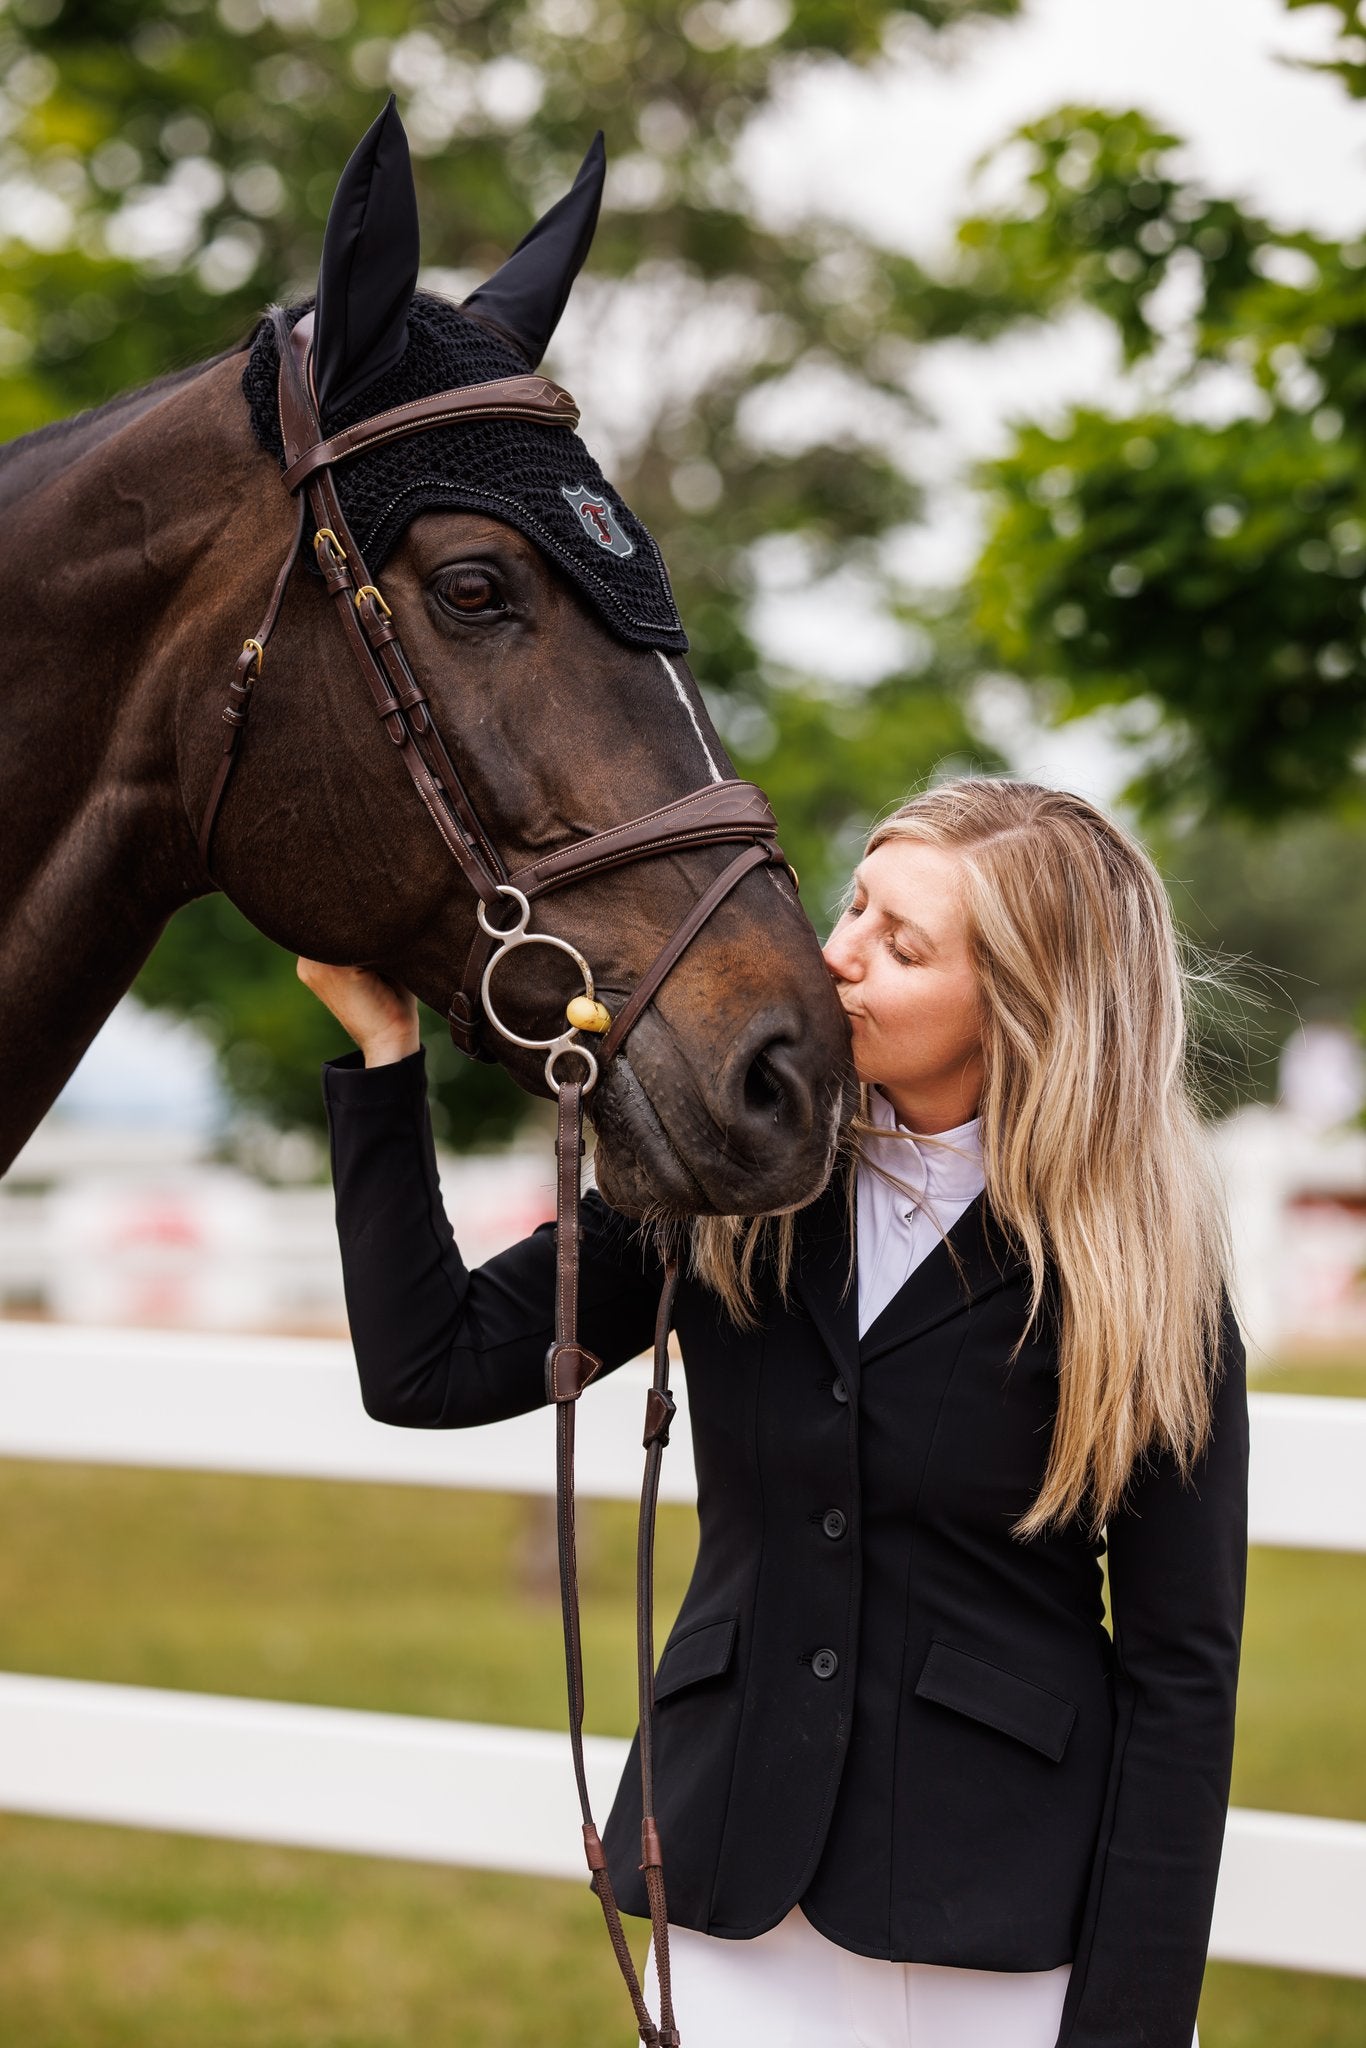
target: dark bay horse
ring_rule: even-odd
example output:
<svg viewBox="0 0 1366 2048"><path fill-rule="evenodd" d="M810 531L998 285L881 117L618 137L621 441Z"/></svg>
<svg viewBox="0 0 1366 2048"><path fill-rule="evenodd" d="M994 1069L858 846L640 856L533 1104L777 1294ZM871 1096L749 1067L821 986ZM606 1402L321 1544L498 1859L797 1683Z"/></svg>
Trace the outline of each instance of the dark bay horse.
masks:
<svg viewBox="0 0 1366 2048"><path fill-rule="evenodd" d="M348 664L331 605L316 578L294 570L256 694L252 720L214 830L211 874L197 853L196 832L222 749L224 685L289 548L296 509L252 426L242 386L247 344L0 451L0 613L7 659L0 715L0 1032L7 1082L0 1114L0 1171L47 1110L176 909L218 886L277 945L324 961L372 965L444 1014L473 933L475 905ZM483 821L511 867L734 774L682 655L626 640L523 528L479 510L421 509L394 542L382 578L410 660ZM633 1214L755 1213L794 1206L820 1192L831 1166L847 1034L810 925L787 887L759 868L715 912L657 994L593 1097L599 1186L613 1204ZM735 848L693 847L586 879L538 904L537 928L568 938L590 957L604 998L623 997ZM535 366L592 234L571 192L484 288L483 316ZM394 357L395 320L384 316L384 247L402 239L403 195L381 207L372 163L368 214L349 243L351 355L339 367L355 390ZM538 1088L540 1055L500 1052L517 1081ZM547 998L508 977L516 1001Z"/></svg>

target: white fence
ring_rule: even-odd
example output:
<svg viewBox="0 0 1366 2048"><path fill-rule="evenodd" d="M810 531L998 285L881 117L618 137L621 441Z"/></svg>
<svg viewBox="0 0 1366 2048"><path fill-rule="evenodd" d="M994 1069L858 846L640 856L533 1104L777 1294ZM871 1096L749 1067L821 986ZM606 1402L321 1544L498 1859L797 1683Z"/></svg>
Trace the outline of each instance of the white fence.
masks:
<svg viewBox="0 0 1366 2048"><path fill-rule="evenodd" d="M584 1873L567 1738L535 1731L0 1674L0 1809L580 1879ZM553 1417L548 1409L483 1430L434 1432L382 1429L364 1416L346 1343L56 1327L0 1322L0 1455L529 1492L553 1488ZM1366 1977L1366 1824L1235 1808L1230 1811L1209 1952L1222 1959ZM1366 1402L1252 1393L1251 1542L1366 1553ZM585 1497L638 1498L646 1369L637 1363L607 1378L583 1402L578 1423L579 1484ZM679 1380L680 1421L663 1464L663 1498L695 1498L684 1381ZM625 1742L590 1737L586 1755L596 1810L606 1811L626 1755Z"/></svg>

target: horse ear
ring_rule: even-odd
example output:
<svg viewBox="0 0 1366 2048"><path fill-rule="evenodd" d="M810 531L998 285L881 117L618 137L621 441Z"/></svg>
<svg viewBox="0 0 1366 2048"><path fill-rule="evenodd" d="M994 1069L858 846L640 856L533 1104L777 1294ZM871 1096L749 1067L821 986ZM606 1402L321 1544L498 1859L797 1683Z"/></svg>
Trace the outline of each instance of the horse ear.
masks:
<svg viewBox="0 0 1366 2048"><path fill-rule="evenodd" d="M584 158L572 188L539 219L497 272L462 303L465 310L484 318L508 336L527 357L532 368L538 365L562 314L575 279L587 255L597 223L605 175L606 160L603 133L598 131Z"/></svg>
<svg viewBox="0 0 1366 2048"><path fill-rule="evenodd" d="M407 343L407 317L416 284L420 254L416 197L406 135L392 93L384 108L354 150L337 185L325 231L314 318L313 369L320 415L334 413L400 360Z"/></svg>

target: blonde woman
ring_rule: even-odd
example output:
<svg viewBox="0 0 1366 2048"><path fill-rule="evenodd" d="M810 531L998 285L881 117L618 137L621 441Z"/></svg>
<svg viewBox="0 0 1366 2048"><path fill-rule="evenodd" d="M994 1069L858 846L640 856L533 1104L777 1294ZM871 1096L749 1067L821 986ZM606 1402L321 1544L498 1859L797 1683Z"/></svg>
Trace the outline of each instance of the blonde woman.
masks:
<svg viewBox="0 0 1366 2048"><path fill-rule="evenodd" d="M656 1674L656 1784L667 1867L674 1998L683 2043L700 2048L1199 2048L1196 2024L1228 1800L1246 1575L1247 1405L1222 1190L1191 1091L1185 1045L1190 981L1159 874L1138 842L1080 796L1009 778L968 777L925 789L875 827L825 954L851 1025L854 1065L841 1170L817 1202L780 1218L698 1222L677 1310L700 1492L698 1564ZM300 961L299 971L361 1048L323 1067L348 1305L366 1407L379 1420L426 1428L484 1423L540 1406L554 1285L551 1225L471 1273L460 1260L437 1188L414 1003L372 974ZM654 1241L586 1195L582 1338L612 1368L646 1348L661 1271ZM603 1836L619 1902L644 1917L635 1746ZM658 2011L652 1945L645 1991Z"/></svg>

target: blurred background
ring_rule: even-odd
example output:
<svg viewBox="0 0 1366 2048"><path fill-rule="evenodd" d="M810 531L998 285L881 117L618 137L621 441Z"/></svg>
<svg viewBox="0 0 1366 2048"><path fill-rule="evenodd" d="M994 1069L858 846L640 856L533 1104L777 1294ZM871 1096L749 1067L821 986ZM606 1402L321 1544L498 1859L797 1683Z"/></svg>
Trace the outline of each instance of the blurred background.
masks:
<svg viewBox="0 0 1366 2048"><path fill-rule="evenodd" d="M1269 1392L1366 1397L1366 29L1354 0L708 0L673 10L629 0L164 0L0 0L0 438L17 435L240 340L267 303L309 293L337 172L392 87L416 158L427 287L461 296L498 264L604 127L610 164L600 232L544 367L578 396L586 440L665 550L704 695L740 771L767 787L822 932L872 818L933 777L1005 770L1082 791L1139 831L1162 867L1199 981L1191 1056L1230 1186L1253 1386ZM30 1454L0 1462L0 1665L8 1670L554 1729L564 1718L552 1542L543 1498L59 1461ZM0 1815L0 2037L30 2047L471 2044L623 2039L621 1986L583 1885ZM34 1327L345 1338L318 1065L348 1046L281 953L217 894L180 912L0 1188L0 1354ZM1360 1554L1253 1548L1234 1803L1366 1822L1366 1567ZM445 1198L471 1263L552 1213L545 1108L454 1053L441 1018L422 1013ZM1345 2048L1366 2038L1366 1981L1213 1960L1201 2009L1202 2048ZM614 1736L634 1728L631 1508L599 1500L583 1510L591 1727ZM692 1510L674 1504L661 1517L660 1641L692 1563Z"/></svg>

